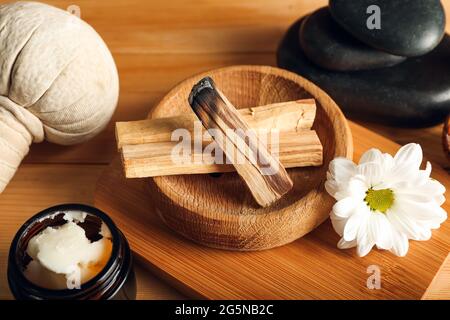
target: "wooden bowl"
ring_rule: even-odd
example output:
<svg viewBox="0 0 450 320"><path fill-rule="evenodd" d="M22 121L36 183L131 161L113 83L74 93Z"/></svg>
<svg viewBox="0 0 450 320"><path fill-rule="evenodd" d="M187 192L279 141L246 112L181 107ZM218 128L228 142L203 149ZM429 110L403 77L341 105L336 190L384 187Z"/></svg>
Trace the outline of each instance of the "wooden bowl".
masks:
<svg viewBox="0 0 450 320"><path fill-rule="evenodd" d="M327 218L334 202L324 189L328 164L335 157L352 157L353 149L351 133L345 118L335 102L322 90L307 80L291 72L267 66L233 66L210 71L185 80L170 91L154 109L149 116L153 118L173 116L192 111L187 101L192 86L200 79L207 75L211 76L217 85L237 108L245 108L273 103L314 97L317 104L317 115L313 127L317 132L324 148L324 164L320 167L297 168L287 170L294 183L293 189L275 204L266 208L259 207L244 183L236 173L227 173L220 175L187 175L158 177L150 179L150 197L163 221L172 229L189 239L210 247L234 250L260 250L280 246L296 240L314 229Z"/></svg>

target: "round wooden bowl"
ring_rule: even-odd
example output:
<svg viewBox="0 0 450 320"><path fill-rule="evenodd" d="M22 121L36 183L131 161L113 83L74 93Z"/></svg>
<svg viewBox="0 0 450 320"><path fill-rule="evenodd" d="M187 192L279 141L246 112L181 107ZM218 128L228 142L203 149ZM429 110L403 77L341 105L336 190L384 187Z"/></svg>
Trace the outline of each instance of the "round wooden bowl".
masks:
<svg viewBox="0 0 450 320"><path fill-rule="evenodd" d="M320 167L312 167L287 169L294 183L293 189L281 199L270 207L264 208L258 206L245 184L236 173L227 173L219 175L187 175L158 177L150 179L150 197L163 221L172 229L189 239L210 247L234 250L260 250L280 246L296 240L314 229L327 218L334 202L324 189L328 164L335 157L352 157L353 149L351 133L345 118L335 102L322 90L307 80L291 72L267 66L233 66L210 71L185 80L170 91L155 108L149 116L153 118L173 116L192 111L187 101L192 86L206 75L211 76L222 91L237 108L246 108L273 103L314 97L317 104L317 113L313 128L318 134L324 148L324 164Z"/></svg>

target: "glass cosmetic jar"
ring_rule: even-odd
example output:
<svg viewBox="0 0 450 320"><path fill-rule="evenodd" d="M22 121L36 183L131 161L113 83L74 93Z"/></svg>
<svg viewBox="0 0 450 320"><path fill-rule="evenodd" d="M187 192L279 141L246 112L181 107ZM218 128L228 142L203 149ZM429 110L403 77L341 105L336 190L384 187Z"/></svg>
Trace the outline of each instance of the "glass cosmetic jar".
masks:
<svg viewBox="0 0 450 320"><path fill-rule="evenodd" d="M35 300L98 300L102 299L109 300L132 300L136 298L136 283L131 252L128 242L122 233L105 213L93 207L79 204L64 204L49 208L33 216L19 229L12 242L9 253L8 262L8 281L11 292L16 299ZM57 230L68 222L67 215L76 212L84 217L76 224L84 230L85 236L91 243L97 241L102 237L101 233L104 229L108 230L108 237L111 241L110 254L105 263L104 267L88 280L72 289L66 288L51 289L37 284L26 276L25 272L32 259L27 251L30 240L47 229L53 229Z"/></svg>

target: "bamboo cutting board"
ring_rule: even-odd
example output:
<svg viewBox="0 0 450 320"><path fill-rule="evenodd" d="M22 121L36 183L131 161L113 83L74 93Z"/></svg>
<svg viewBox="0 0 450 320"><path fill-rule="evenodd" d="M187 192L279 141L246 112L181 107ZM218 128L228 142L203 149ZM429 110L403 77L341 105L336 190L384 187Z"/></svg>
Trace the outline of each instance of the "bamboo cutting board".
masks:
<svg viewBox="0 0 450 320"><path fill-rule="evenodd" d="M193 298L222 299L400 299L420 299L448 254L450 246L450 224L448 220L437 230L433 231L432 239L426 242L411 241L408 255L403 258L396 257L389 252L374 250L364 258L357 257L354 249L346 250L337 250L336 245L339 238L332 228L328 220L306 236L288 245L270 250L255 252L237 252L213 249L196 244L177 235L163 224L154 209L154 205L149 200L147 180L124 180L119 159L116 159L99 179L95 196L95 205L109 214L115 221L128 239L134 252L142 258L154 272ZM372 147L379 148L385 152L395 153L400 146L358 125L350 123L354 139L354 158L358 159L364 151ZM369 274L366 269L372 265L377 265L381 272L381 289L369 290L366 285ZM433 169L433 177L443 183L446 187L450 186L448 174L436 165ZM443 206L448 212L449 208L447 203Z"/></svg>
<svg viewBox="0 0 450 320"><path fill-rule="evenodd" d="M162 1L150 1L128 0L100 1L79 0L75 3L81 8L82 18L95 27L113 52L121 77L121 94L119 107L108 129L92 140L81 145L66 147L45 143L35 145L6 192L0 196L0 211L4 217L0 226L0 298L11 298L6 281L6 258L10 243L15 231L33 213L57 203L72 202L92 203L95 182L105 164L110 162L115 152L113 126L114 121L136 120L145 117L150 106L155 103L177 82L196 72L233 64L251 63L275 65L274 53L280 38L291 23L300 16L327 4L327 0L310 0L306 1L288 0L281 5L279 0L253 1L203 1L201 6L193 6L184 0ZM415 129L387 127L381 125L363 124L399 143L420 142L428 156L444 167L449 165L442 152L439 139L443 126ZM171 287L153 282L151 273L144 272L140 265L136 267L138 282L138 297L146 299L176 298ZM43 0L64 9L75 2L68 0ZM447 13L450 6L450 0L442 0ZM446 30L450 33L450 18ZM179 283L172 278L170 283ZM439 278L436 285L445 278Z"/></svg>

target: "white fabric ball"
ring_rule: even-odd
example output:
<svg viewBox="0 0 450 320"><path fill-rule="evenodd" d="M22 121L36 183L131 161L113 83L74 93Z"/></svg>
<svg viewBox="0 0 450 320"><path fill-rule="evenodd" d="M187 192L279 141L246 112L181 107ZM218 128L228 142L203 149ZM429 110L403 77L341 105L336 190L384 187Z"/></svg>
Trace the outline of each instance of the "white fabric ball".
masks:
<svg viewBox="0 0 450 320"><path fill-rule="evenodd" d="M33 2L17 2L0 5L0 151L0 193L12 177L22 159L27 154L31 141L40 142L44 139L58 144L69 145L85 141L100 132L108 123L117 105L119 90L119 81L116 66L109 50L95 30L82 20L66 11L44 4Z"/></svg>

